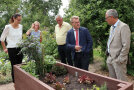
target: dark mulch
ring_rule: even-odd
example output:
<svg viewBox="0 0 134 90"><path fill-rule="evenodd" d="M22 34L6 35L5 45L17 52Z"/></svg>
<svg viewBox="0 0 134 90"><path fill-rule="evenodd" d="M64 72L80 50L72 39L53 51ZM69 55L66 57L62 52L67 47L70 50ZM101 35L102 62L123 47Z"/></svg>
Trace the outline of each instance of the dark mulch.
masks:
<svg viewBox="0 0 134 90"><path fill-rule="evenodd" d="M56 77L56 81L61 82L59 83L63 83L63 79L67 76L69 76L70 82L70 83L65 85L66 89L67 90L88 90L93 88L93 85L100 86L98 85L94 82L95 83L88 85L90 84L81 84L77 81L78 79L79 78L70 74L68 74L66 75ZM50 86L51 86L51 84L47 84Z"/></svg>

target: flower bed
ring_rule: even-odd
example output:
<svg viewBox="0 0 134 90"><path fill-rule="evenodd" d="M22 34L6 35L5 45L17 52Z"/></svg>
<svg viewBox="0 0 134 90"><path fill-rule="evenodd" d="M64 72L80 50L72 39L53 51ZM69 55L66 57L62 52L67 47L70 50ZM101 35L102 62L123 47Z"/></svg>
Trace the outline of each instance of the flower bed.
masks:
<svg viewBox="0 0 134 90"><path fill-rule="evenodd" d="M108 90L133 90L133 86L132 83L130 83L122 81L108 77L97 74L87 71L76 68L59 62L57 62L57 65L61 65L66 67L69 73L70 74L75 76L77 74L79 76L86 75L90 77L99 85L104 85L102 84L106 83ZM23 70L21 69L19 65L15 65L14 67L15 81L15 89L18 90L54 90L53 88L46 84L34 77L29 74Z"/></svg>

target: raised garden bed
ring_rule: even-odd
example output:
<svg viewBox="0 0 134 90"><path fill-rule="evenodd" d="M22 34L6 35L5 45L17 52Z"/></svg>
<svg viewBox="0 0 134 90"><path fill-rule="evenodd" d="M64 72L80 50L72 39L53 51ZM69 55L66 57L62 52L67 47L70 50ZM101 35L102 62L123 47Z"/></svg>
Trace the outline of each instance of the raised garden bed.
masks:
<svg viewBox="0 0 134 90"><path fill-rule="evenodd" d="M92 78L95 82L95 84L100 85L104 85L102 84L106 83L108 90L133 90L133 86L132 83L130 83L122 81L108 77L97 74L87 71L76 68L59 62L57 62L57 65L61 65L66 67L68 71L69 74L73 76L75 76L77 74L79 76L86 75ZM15 82L15 90L54 90L53 88L39 80L31 75L20 68L20 65L16 65L14 66ZM82 89L81 87L80 90ZM67 90L69 90L68 88ZM76 88L75 90L77 90Z"/></svg>

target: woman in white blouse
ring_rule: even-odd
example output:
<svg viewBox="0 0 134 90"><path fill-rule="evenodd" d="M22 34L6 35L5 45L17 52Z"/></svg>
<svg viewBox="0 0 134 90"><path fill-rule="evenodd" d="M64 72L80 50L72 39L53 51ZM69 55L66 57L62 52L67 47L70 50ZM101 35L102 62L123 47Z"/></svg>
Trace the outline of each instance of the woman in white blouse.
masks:
<svg viewBox="0 0 134 90"><path fill-rule="evenodd" d="M21 52L19 55L19 53L21 49L17 46L17 42L18 44L22 39L22 30L23 26L20 24L21 20L21 18L22 18L20 14L15 14L11 17L10 22L10 24L6 25L5 28L2 33L1 38L1 42L3 49L5 53L8 53L10 62L11 62L12 70L12 78L14 83L14 76L13 69L13 65L22 63L23 55ZM6 47L5 43L5 39L6 39L7 45Z"/></svg>

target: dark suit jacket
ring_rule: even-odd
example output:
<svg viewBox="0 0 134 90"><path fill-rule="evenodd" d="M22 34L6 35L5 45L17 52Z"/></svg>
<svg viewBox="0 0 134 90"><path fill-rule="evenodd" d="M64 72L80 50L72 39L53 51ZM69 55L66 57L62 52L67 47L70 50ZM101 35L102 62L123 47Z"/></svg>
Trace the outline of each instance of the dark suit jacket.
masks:
<svg viewBox="0 0 134 90"><path fill-rule="evenodd" d="M82 48L82 53L88 55L89 55L89 53L92 48L93 42L90 34L87 28L81 27L79 29L79 44ZM75 44L76 46L75 39L74 32L73 28L68 31L66 40L67 48L71 50L72 52L73 58L75 54Z"/></svg>

